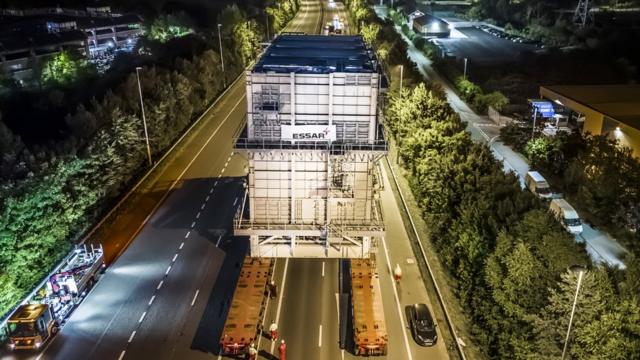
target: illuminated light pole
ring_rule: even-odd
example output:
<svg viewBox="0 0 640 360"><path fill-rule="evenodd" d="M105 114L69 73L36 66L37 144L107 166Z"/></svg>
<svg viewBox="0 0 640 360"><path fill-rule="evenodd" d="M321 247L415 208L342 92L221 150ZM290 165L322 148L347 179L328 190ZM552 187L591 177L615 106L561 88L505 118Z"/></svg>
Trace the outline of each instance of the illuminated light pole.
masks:
<svg viewBox="0 0 640 360"><path fill-rule="evenodd" d="M402 98L403 82L403 65L400 65L400 95Z"/></svg>
<svg viewBox="0 0 640 360"><path fill-rule="evenodd" d="M136 74L138 85L139 95L141 107L141 112L143 123L145 138L148 158L149 166L152 166L153 162L152 161L151 152L148 134L144 106L140 81L139 72L142 68L140 67L136 67Z"/></svg>
<svg viewBox="0 0 640 360"><path fill-rule="evenodd" d="M219 45L220 52L221 66L223 74L223 84L226 89L226 75L224 66L223 51L221 39L221 24L217 24L218 29Z"/></svg>
<svg viewBox="0 0 640 360"><path fill-rule="evenodd" d="M586 270L583 266L575 265L569 268L574 273L578 273L578 281L575 295L571 313L567 332L561 359L564 360L568 345L571 329L572 323L576 308L578 296L584 274L586 273Z"/></svg>
<svg viewBox="0 0 640 360"><path fill-rule="evenodd" d="M467 75L467 64L468 60L465 56L464 60L464 64L463 79L465 79L466 81Z"/></svg>

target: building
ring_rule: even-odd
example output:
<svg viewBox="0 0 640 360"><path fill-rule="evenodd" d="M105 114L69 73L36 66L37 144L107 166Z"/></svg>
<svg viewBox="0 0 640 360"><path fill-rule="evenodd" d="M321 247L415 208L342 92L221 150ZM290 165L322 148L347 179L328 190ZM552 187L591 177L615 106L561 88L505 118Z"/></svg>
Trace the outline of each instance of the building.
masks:
<svg viewBox="0 0 640 360"><path fill-rule="evenodd" d="M441 19L430 14L426 14L424 15L413 19L413 30L418 33L426 37L436 37L441 38L450 36L450 29L449 24Z"/></svg>
<svg viewBox="0 0 640 360"><path fill-rule="evenodd" d="M141 19L136 15L124 15L112 13L109 7L89 7L86 11L80 10L57 8L43 8L24 10L0 9L0 64L5 72L22 82L31 78L34 68L56 54L62 51L73 51L89 57L100 54L109 49L113 49L130 45L142 34Z"/></svg>
<svg viewBox="0 0 640 360"><path fill-rule="evenodd" d="M569 113L570 117L577 119L582 123L582 132L597 135L605 134L611 138L618 140L621 145L631 148L636 157L640 157L640 85L598 85L594 86L574 85L567 86L540 86L540 96L552 101Z"/></svg>
<svg viewBox="0 0 640 360"><path fill-rule="evenodd" d="M235 235L250 237L251 256L266 257L309 257L368 258L384 232L377 194L380 182L375 163L387 152L382 130L377 118L380 77L373 51L367 48L360 36L333 36L281 35L274 40L253 68L246 72L247 102L247 127L236 143L236 150L246 152L249 161L247 193L235 221Z"/></svg>

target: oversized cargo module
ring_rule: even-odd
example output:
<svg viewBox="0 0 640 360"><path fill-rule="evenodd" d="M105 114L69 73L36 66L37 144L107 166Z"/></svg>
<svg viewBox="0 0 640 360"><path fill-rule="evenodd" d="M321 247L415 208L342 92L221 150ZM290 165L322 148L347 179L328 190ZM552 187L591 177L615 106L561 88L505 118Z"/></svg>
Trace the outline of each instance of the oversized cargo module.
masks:
<svg viewBox="0 0 640 360"><path fill-rule="evenodd" d="M375 260L373 256L369 259L351 259L351 291L355 354L368 356L373 355L386 355L387 351L388 335L386 329L383 305L380 287L379 277L376 269Z"/></svg>
<svg viewBox="0 0 640 360"><path fill-rule="evenodd" d="M267 287L274 265L273 259L267 258L257 258L245 257L238 281L224 327L220 342L222 354L235 355L246 353L251 343L255 341L262 324L261 324L266 305L267 293Z"/></svg>

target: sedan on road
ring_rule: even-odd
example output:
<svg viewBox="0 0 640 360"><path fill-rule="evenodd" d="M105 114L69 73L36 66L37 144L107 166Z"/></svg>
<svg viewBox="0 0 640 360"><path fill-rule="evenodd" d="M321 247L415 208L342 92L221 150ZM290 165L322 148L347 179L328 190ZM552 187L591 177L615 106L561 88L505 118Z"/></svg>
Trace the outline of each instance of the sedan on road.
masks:
<svg viewBox="0 0 640 360"><path fill-rule="evenodd" d="M425 304L421 303L406 306L405 310L410 329L414 339L420 346L431 346L435 345L437 338L436 324L435 324L428 308Z"/></svg>

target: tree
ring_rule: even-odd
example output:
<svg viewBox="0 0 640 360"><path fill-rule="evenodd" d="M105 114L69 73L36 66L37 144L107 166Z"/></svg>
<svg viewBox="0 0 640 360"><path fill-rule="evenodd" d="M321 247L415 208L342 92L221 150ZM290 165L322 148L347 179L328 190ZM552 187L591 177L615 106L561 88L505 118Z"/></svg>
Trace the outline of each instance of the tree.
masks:
<svg viewBox="0 0 640 360"><path fill-rule="evenodd" d="M368 46L374 46L376 43L377 38L380 30L380 26L378 24L372 23L374 24L368 24L362 27L360 31L360 32L363 37L363 39Z"/></svg>
<svg viewBox="0 0 640 360"><path fill-rule="evenodd" d="M66 51L62 51L54 56L45 63L42 72L42 79L44 83L67 85L77 80L81 70L82 65L82 61L75 59Z"/></svg>
<svg viewBox="0 0 640 360"><path fill-rule="evenodd" d="M234 42L239 48L243 65L247 65L256 57L260 50L260 37L257 24L254 20L250 20L235 25L233 32Z"/></svg>
<svg viewBox="0 0 640 360"><path fill-rule="evenodd" d="M162 15L156 18L148 27L146 31L147 35L150 39L164 43L174 38L181 37L193 33L193 29L187 25L190 22L185 18L184 14L180 15L174 15L171 14L167 15Z"/></svg>

